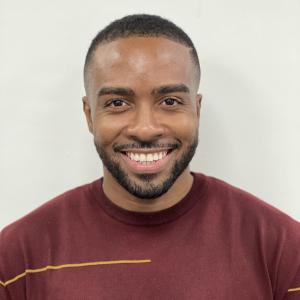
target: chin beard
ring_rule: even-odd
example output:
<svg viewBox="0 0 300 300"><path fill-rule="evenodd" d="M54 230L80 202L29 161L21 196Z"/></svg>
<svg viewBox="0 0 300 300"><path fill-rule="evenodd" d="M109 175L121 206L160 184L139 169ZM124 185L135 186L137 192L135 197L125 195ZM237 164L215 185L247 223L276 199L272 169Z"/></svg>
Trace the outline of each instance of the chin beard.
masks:
<svg viewBox="0 0 300 300"><path fill-rule="evenodd" d="M177 179L184 171L188 166L194 155L198 144L198 133L195 137L193 142L188 146L186 150L183 154L180 160L175 161L173 166L168 177L163 180L161 184L155 184L154 182L156 178L160 174L138 174L134 175L143 183L140 184L133 179L130 179L127 173L121 168L120 164L112 160L109 156L99 144L94 140L95 147L101 159L103 164L120 185L125 189L131 194L140 199L154 199L159 197L168 191L172 186Z"/></svg>

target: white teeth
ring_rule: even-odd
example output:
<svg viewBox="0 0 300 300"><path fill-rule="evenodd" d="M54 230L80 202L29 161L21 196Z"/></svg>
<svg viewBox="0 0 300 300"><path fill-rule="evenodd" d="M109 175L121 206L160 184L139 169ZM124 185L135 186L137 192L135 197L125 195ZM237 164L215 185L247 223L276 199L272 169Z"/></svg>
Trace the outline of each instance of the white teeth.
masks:
<svg viewBox="0 0 300 300"><path fill-rule="evenodd" d="M153 160L153 155L151 154L147 154L146 159L148 161L152 162Z"/></svg>
<svg viewBox="0 0 300 300"><path fill-rule="evenodd" d="M130 159L141 163L144 164L147 162L151 162L163 159L167 154L167 151L163 151L165 152L149 153L148 154L142 153L138 153L128 152L126 153L127 155Z"/></svg>

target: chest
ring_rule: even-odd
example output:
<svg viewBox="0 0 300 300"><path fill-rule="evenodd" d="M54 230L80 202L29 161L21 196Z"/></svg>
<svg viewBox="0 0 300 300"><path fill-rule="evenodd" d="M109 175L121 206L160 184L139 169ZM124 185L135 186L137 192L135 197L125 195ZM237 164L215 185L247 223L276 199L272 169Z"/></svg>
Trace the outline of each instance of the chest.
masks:
<svg viewBox="0 0 300 300"><path fill-rule="evenodd" d="M25 279L27 298L32 300L37 299L79 299L101 299L105 300L124 299L182 299L272 299L272 292L268 273L259 254L241 247L233 240L205 234L199 236L200 232L192 230L182 231L149 232L146 239L142 231L128 234L124 236L119 233L97 240L87 237L78 239L74 245L61 252L51 252L47 264L56 266L37 273L28 274Z"/></svg>

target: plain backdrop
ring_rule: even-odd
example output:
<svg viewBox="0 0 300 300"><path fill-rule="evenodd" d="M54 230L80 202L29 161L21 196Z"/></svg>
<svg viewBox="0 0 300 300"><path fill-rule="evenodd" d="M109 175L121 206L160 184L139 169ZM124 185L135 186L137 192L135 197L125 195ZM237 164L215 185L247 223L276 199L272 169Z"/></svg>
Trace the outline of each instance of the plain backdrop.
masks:
<svg viewBox="0 0 300 300"><path fill-rule="evenodd" d="M0 192L0 228L19 218L53 197L73 187L92 181L102 175L102 166L93 146L92 137L88 132L83 115L81 98L84 94L82 72L85 55L91 40L98 31L114 19L133 13L147 13L158 14L175 22L191 36L199 53L202 67L202 79L200 91L203 95L199 148L191 166L193 171L199 171L222 179L254 194L297 219L300 219L299 169L300 165L300 86L299 82L300 58L300 0L260 0L242 1L238 0L144 1L129 0L123 1L103 1L99 0L73 1L54 0L50 1L30 0L24 1L0 0Z"/></svg>

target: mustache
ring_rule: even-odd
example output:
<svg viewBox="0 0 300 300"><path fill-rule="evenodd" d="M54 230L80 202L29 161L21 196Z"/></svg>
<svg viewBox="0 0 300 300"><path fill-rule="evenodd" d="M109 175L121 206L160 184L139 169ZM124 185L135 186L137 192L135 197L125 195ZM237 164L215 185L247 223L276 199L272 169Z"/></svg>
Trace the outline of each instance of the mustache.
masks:
<svg viewBox="0 0 300 300"><path fill-rule="evenodd" d="M175 149L180 147L181 143L179 141L175 143L162 143L154 142L156 143L150 142L137 142L126 144L122 144L113 146L113 150L116 152L122 152L134 149L158 149L162 148Z"/></svg>

